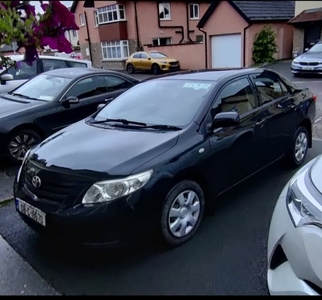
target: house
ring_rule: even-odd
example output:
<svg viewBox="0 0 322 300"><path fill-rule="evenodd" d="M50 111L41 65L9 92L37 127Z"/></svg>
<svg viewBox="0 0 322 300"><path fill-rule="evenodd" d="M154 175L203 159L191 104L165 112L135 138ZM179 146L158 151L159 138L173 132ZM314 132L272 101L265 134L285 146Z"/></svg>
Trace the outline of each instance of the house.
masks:
<svg viewBox="0 0 322 300"><path fill-rule="evenodd" d="M294 1L171 1L92 1L94 7L84 7L84 1L74 1L71 10L75 15L77 23L80 27L79 33L79 41L83 57L92 60L94 66L118 69L123 69L126 58L132 53L138 50L157 50L165 53L180 60L181 68L192 69L220 67L239 67L252 65L252 46L256 33L266 24L270 23L276 32L278 49L277 59L291 58L292 54L293 28L288 22L294 15Z"/></svg>
<svg viewBox="0 0 322 300"><path fill-rule="evenodd" d="M11 45L4 45L1 47L0 45L0 54L5 56L9 56L17 54L20 54L16 52L17 46L16 42Z"/></svg>
<svg viewBox="0 0 322 300"><path fill-rule="evenodd" d="M290 20L289 23L294 26L294 31L293 50L294 56L304 52L305 49L309 48L322 38L322 1L295 1L295 10L296 14L295 17Z"/></svg>
<svg viewBox="0 0 322 300"><path fill-rule="evenodd" d="M78 35L78 31L76 30L69 30L65 31L65 38L70 42L73 47L77 47L78 45L78 39L79 41ZM71 7L68 7L69 10L71 10Z"/></svg>

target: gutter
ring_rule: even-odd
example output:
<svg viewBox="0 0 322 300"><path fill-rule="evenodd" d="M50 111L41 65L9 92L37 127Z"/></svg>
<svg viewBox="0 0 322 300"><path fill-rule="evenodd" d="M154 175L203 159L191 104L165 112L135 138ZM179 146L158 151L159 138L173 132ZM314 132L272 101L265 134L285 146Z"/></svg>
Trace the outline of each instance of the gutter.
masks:
<svg viewBox="0 0 322 300"><path fill-rule="evenodd" d="M141 44L139 36L139 28L138 21L137 6L137 2L139 1L134 1L134 5L135 17L135 26L137 41L137 51L140 51L141 49Z"/></svg>
<svg viewBox="0 0 322 300"><path fill-rule="evenodd" d="M180 28L182 30L180 31L175 31L175 33L181 33L182 37L180 41L179 42L180 45L183 41L184 39L184 27L182 26L162 26L161 23L159 16L160 15L159 4L160 3L156 2L157 6L157 13L158 27L161 29L171 28L174 29Z"/></svg>
<svg viewBox="0 0 322 300"><path fill-rule="evenodd" d="M87 33L87 37L89 37L85 40L88 41L89 47L90 60L92 63L93 64L92 60L92 56L91 43L89 31L88 26L87 16L86 11L84 11L85 23Z"/></svg>
<svg viewBox="0 0 322 300"><path fill-rule="evenodd" d="M243 33L243 67L247 66L246 65L246 31L249 27L253 25L254 24L250 24L244 28Z"/></svg>
<svg viewBox="0 0 322 300"><path fill-rule="evenodd" d="M189 19L189 4L191 3L186 2L186 15L187 25L186 23L187 27L187 37L191 43L192 42L193 42L191 38L190 37Z"/></svg>
<svg viewBox="0 0 322 300"><path fill-rule="evenodd" d="M198 27L198 30L202 32L204 34L204 38L205 52L205 68L208 69L208 37L207 32Z"/></svg>

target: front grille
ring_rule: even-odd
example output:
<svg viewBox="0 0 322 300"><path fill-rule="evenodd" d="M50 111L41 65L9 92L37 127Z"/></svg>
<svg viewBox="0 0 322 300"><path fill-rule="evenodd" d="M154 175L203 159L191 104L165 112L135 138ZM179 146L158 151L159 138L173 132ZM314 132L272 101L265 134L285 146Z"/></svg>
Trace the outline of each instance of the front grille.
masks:
<svg viewBox="0 0 322 300"><path fill-rule="evenodd" d="M171 62L168 64L173 65L177 65L179 63L177 62Z"/></svg>
<svg viewBox="0 0 322 300"><path fill-rule="evenodd" d="M300 65L305 66L315 66L319 65L319 62L300 62Z"/></svg>
<svg viewBox="0 0 322 300"><path fill-rule="evenodd" d="M73 175L69 175L48 169L42 168L37 167L29 162L26 164L24 172L24 184L26 188L34 194L40 199L42 199L61 204L70 199L74 200L79 197L82 192L91 185L90 179L77 176ZM32 179L35 174L41 179L41 186L37 189L32 183Z"/></svg>

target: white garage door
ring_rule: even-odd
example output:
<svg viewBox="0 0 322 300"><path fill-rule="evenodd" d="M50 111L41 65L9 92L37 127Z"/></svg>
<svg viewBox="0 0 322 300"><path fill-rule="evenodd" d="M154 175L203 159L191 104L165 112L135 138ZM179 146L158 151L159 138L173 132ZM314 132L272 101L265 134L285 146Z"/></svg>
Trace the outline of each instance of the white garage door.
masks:
<svg viewBox="0 0 322 300"><path fill-rule="evenodd" d="M211 40L212 50L212 68L229 68L242 67L242 60L241 62L242 54L242 43L241 34L230 34L232 35L227 35L213 36Z"/></svg>

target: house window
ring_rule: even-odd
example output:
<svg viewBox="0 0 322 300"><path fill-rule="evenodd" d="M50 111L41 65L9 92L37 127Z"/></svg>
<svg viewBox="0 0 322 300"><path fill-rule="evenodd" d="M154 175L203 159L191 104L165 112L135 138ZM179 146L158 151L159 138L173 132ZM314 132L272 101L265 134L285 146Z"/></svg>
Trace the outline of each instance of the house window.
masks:
<svg viewBox="0 0 322 300"><path fill-rule="evenodd" d="M80 26L84 26L85 24L84 18L84 14L83 13L79 15L80 25Z"/></svg>
<svg viewBox="0 0 322 300"><path fill-rule="evenodd" d="M94 11L93 15L94 13L94 26L97 27L99 22L98 21L98 16L97 11Z"/></svg>
<svg viewBox="0 0 322 300"><path fill-rule="evenodd" d="M125 10L124 5L119 4L116 4L107 6L99 8L98 8L96 12L95 21L97 25L126 20L125 15Z"/></svg>
<svg viewBox="0 0 322 300"><path fill-rule="evenodd" d="M102 55L104 60L117 59L126 59L129 55L129 46L128 41L115 41L113 42L103 42L101 43L102 51Z"/></svg>
<svg viewBox="0 0 322 300"><path fill-rule="evenodd" d="M172 44L172 38L170 37L166 37L168 38L156 38L152 39L153 45L156 46L168 45Z"/></svg>
<svg viewBox="0 0 322 300"><path fill-rule="evenodd" d="M78 31L74 30L72 32L73 37L76 38L77 36L77 32Z"/></svg>
<svg viewBox="0 0 322 300"><path fill-rule="evenodd" d="M199 4L189 4L190 12L190 19L199 19Z"/></svg>
<svg viewBox="0 0 322 300"><path fill-rule="evenodd" d="M170 4L168 3L159 3L159 19L162 20L169 20L171 19L170 10Z"/></svg>

